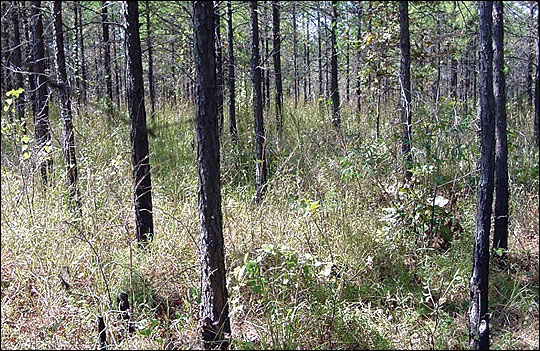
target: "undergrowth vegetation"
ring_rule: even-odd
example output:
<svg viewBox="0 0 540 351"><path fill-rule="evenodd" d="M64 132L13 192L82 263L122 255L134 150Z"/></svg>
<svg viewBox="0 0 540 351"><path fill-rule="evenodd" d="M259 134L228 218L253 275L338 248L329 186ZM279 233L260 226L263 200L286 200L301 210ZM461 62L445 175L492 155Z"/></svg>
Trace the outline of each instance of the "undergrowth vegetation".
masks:
<svg viewBox="0 0 540 351"><path fill-rule="evenodd" d="M476 201L476 159L478 155L475 116L443 98L437 105L422 104L415 109L413 183L403 187L395 102L385 101L380 111L380 138L376 138L376 113L369 103L359 117L345 106L343 116L344 132L341 136L332 128L327 108L314 103L295 109L288 103L285 109L285 132L281 144L276 144L274 111L270 110L266 119L268 132L269 188L262 204L254 203L254 147L250 106L239 106L239 146L232 143L225 130L222 140L222 204L232 328L233 349L361 349L400 349L417 348L460 349L468 347L467 315ZM154 240L145 252L138 249L134 233L129 127L123 110L109 117L97 105L78 111L74 120L82 200L82 217L68 209L61 151L61 124L56 107L51 112L54 181L47 189L41 185L37 163L43 156L33 151L33 129L26 135L9 121L9 113L2 114L1 315L1 348L95 348L97 344L97 316L104 316L111 349L164 348L196 348L199 290L196 151L193 128L193 106L162 102L150 127L155 137L150 138L155 229ZM492 263L489 294L493 349L538 348L539 313L538 198L538 151L533 145L531 110L509 105L510 228L508 266L504 269ZM126 292L132 305L131 329L122 321L116 300L120 291Z"/></svg>

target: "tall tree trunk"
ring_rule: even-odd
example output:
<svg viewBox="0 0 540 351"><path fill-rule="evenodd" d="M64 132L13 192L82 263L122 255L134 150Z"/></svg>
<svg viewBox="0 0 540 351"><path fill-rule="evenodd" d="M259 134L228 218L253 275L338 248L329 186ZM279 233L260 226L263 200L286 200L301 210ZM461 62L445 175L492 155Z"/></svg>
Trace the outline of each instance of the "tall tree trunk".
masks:
<svg viewBox="0 0 540 351"><path fill-rule="evenodd" d="M82 102L87 102L87 74L86 59L84 43L83 28L83 16L82 9L80 1L76 1L76 9L79 15L78 17L79 23L76 25L78 33L80 53L80 58L82 85Z"/></svg>
<svg viewBox="0 0 540 351"><path fill-rule="evenodd" d="M322 103L321 99L322 99L324 95L323 86L323 75L322 60L323 62L322 53L322 29L320 17L320 2L317 2L317 15L318 47L318 61L319 95L319 101L320 105Z"/></svg>
<svg viewBox="0 0 540 351"><path fill-rule="evenodd" d="M537 63L536 67L535 90L535 122L534 120L535 128L535 135L536 143L537 147L540 147L540 82L539 84L540 76L540 39L538 39L540 35L540 13L537 17Z"/></svg>
<svg viewBox="0 0 540 351"><path fill-rule="evenodd" d="M193 8L194 30L194 53L196 88L196 133L198 145L198 209L200 240L201 284L201 297L199 330L202 349L228 349L228 342L225 335L231 332L229 316L228 295L226 284L226 276L222 227L221 195L220 182L220 153L216 94L217 88L215 62L215 31L213 6L212 2L202 1L195 1Z"/></svg>
<svg viewBox="0 0 540 351"><path fill-rule="evenodd" d="M62 1L54 1L53 12L55 37L56 51L56 66L58 74L60 89L59 89L61 108L61 114L63 122L63 139L62 150L66 166L66 183L71 203L74 207L80 209L80 198L77 184L78 180L77 164L75 150L75 138L72 120L72 110L70 98L70 87L68 81L65 58L63 34L64 36L62 17Z"/></svg>
<svg viewBox="0 0 540 351"><path fill-rule="evenodd" d="M4 97L6 92L12 89L12 74L9 68L10 65L9 60L10 53L9 44L10 31L8 27L8 23L3 20L0 23L1 31L0 29L1 45L2 49L1 58L1 77L0 81L1 87L0 92L0 96ZM1 8L0 13L2 20L8 16L7 12L8 12L11 5L6 2L3 2L0 4Z"/></svg>
<svg viewBox="0 0 540 351"><path fill-rule="evenodd" d="M400 69L401 112L402 134L402 156L405 162L405 178L408 182L412 177L412 173L410 169L412 165L411 144L411 91L410 68L410 52L409 29L408 2L406 1L399 1L400 27L400 48L401 52Z"/></svg>
<svg viewBox="0 0 540 351"><path fill-rule="evenodd" d="M29 34L31 25L30 25L28 20L31 16L29 12L28 14L28 9L25 5L23 15L23 24L25 36L25 56L26 58L24 62L26 71L33 72L34 68L33 52L34 48ZM32 73L27 75L29 90L28 98L31 102L32 116L32 124L36 125L35 124L35 116L37 116L35 99L35 95L37 90L35 87L35 77Z"/></svg>
<svg viewBox="0 0 540 351"><path fill-rule="evenodd" d="M129 106L131 125L131 135L132 153L134 198L136 221L136 232L140 247L143 247L152 239L154 233L153 220L151 186L151 171L149 155L148 135L146 125L146 115L144 99L144 85L140 41L138 1L128 1L126 14L128 51L130 78L130 91Z"/></svg>
<svg viewBox="0 0 540 351"><path fill-rule="evenodd" d="M478 198L474 239L474 246L473 269L470 284L470 306L469 311L470 333L470 345L472 349L489 350L488 282L489 262L489 240L492 210L494 184L495 142L495 105L493 91L493 61L492 38L492 12L493 2L483 1L479 3L479 41L480 46L479 69L479 113L481 148L481 157L479 161L479 167Z"/></svg>
<svg viewBox="0 0 540 351"><path fill-rule="evenodd" d="M530 39L529 44L529 50L527 70L526 83L526 88L528 99L528 103L531 107L533 103L533 97L532 93L533 87L533 80L532 78L534 70L534 41ZM530 19L533 24L534 22L534 12L535 6L530 5ZM531 25L532 28L535 25Z"/></svg>
<svg viewBox="0 0 540 351"><path fill-rule="evenodd" d="M41 10L41 1L32 1L32 15L33 23L32 27L33 43L34 75L34 83L36 90L34 95L35 113L34 119L35 123L35 132L37 144L43 159L40 160L40 166L43 182L47 186L49 175L52 174L53 164L52 158L45 148L50 146L51 142L49 116L48 98L49 92L47 80L45 73L46 64L44 40L43 39L43 26Z"/></svg>
<svg viewBox="0 0 540 351"><path fill-rule="evenodd" d="M309 36L308 21L308 15L305 11L304 13L304 17L303 15L305 28L304 29L306 36L304 40L303 48L304 50L304 60L303 81L303 99L304 105L306 104L308 96L307 88L308 74L309 70L308 69L307 60L309 55L308 54L308 40Z"/></svg>
<svg viewBox="0 0 540 351"><path fill-rule="evenodd" d="M346 32L346 38L345 36L346 42L346 62L345 66L346 72L346 101L348 105L350 101L350 41L349 30L347 27Z"/></svg>
<svg viewBox="0 0 540 351"><path fill-rule="evenodd" d="M358 3L358 20L357 43L357 60L356 93L357 103L356 110L359 115L361 108L361 65L362 61L361 54L361 36L362 14L362 3L360 0Z"/></svg>
<svg viewBox="0 0 540 351"><path fill-rule="evenodd" d="M227 3L227 12L228 42L228 49L229 63L228 78L230 99L229 106L230 134L232 139L234 143L238 144L238 135L236 119L235 106L235 65L233 32L232 15L232 10L231 1L229 0Z"/></svg>
<svg viewBox="0 0 540 351"><path fill-rule="evenodd" d="M260 202L265 194L266 188L267 169L265 151L266 142L263 118L261 82L262 78L261 71L261 63L259 49L259 37L258 18L257 1L250 1L251 42L251 73L253 85L253 103L255 134L256 156L256 188L255 201Z"/></svg>
<svg viewBox="0 0 540 351"><path fill-rule="evenodd" d="M280 6L279 1L272 1L272 6L273 39L273 58L275 78L276 94L275 92L276 112L277 129L278 135L278 140L281 140L283 128L283 118L282 107L283 103L281 61L281 49L280 26Z"/></svg>
<svg viewBox="0 0 540 351"><path fill-rule="evenodd" d="M451 88L451 96L455 101L457 98L457 83L458 81L457 76L458 72L457 67L457 59L452 55L450 63L451 69L451 78L450 82Z"/></svg>
<svg viewBox="0 0 540 351"><path fill-rule="evenodd" d="M115 66L114 70L115 72L115 98L118 111L119 109L120 111L120 88L121 84L120 73L120 68L118 62L117 46L116 29L113 29L112 33L113 35L113 51Z"/></svg>
<svg viewBox="0 0 540 351"><path fill-rule="evenodd" d="M219 134L221 135L224 123L223 102L223 87L224 83L223 72L223 56L222 52L221 31L221 18L219 12L219 2L216 2L214 9L215 42L216 60L216 81L217 85L216 98L218 113Z"/></svg>
<svg viewBox="0 0 540 351"><path fill-rule="evenodd" d="M493 84L495 108L495 128L496 146L495 153L496 183L495 193L496 197L495 202L495 208L493 246L494 249L501 248L508 249L508 202L509 198L508 179L508 168L507 159L508 155L507 142L506 94L505 88L504 59L504 52L503 5L503 1L495 1L493 5L493 43L494 47L493 66L493 73L494 79Z"/></svg>
<svg viewBox="0 0 540 351"><path fill-rule="evenodd" d="M298 82L297 52L297 33L296 10L296 2L292 0L292 14L293 36L293 77L294 99L294 105L296 109L298 102L298 97L299 93Z"/></svg>
<svg viewBox="0 0 540 351"><path fill-rule="evenodd" d="M153 122L155 118L155 88L153 72L153 51L151 33L150 7L150 2L147 0L145 1L146 7L146 25L147 23L146 30L147 37L148 57L148 75L149 91L151 107L151 118Z"/></svg>
<svg viewBox="0 0 540 351"><path fill-rule="evenodd" d="M102 7L101 9L103 33L104 57L105 81L106 83L107 99L106 103L107 105L109 116L113 115L112 114L112 106L113 96L112 81L111 62L109 32L108 15L108 11L107 7L108 5L106 1L102 1Z"/></svg>
<svg viewBox="0 0 540 351"><path fill-rule="evenodd" d="M264 69L263 74L266 88L264 102L265 114L267 117L270 105L270 69ZM265 62L269 62L269 43L270 39L269 30L265 24L264 46L265 54ZM267 7L265 3L264 10L264 19L265 23L269 23L269 17L267 11ZM268 67L270 63L266 63L265 66Z"/></svg>
<svg viewBox="0 0 540 351"><path fill-rule="evenodd" d="M331 85L330 90L332 102L332 121L336 129L340 130L341 126L340 109L340 100L338 84L338 68L337 45L336 37L337 33L337 16L338 18L337 2L336 0L332 0L332 7L331 30Z"/></svg>
<svg viewBox="0 0 540 351"><path fill-rule="evenodd" d="M15 86L16 90L20 88L24 89L24 78L22 72L23 68L22 61L22 55L20 35L19 24L19 5L15 2L11 11L11 16L13 28L13 50L11 58L12 58L12 66L14 70ZM23 128L26 133L26 121L24 108L25 104L25 92L22 92L16 102L16 111L18 123L23 123Z"/></svg>

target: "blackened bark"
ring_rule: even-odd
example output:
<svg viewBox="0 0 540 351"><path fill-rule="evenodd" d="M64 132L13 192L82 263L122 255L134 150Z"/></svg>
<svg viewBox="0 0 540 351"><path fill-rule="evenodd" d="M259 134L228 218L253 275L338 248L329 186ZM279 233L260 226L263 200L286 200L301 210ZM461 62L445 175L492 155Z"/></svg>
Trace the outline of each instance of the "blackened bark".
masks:
<svg viewBox="0 0 540 351"><path fill-rule="evenodd" d="M279 1L273 1L272 6L273 39L273 58L276 90L275 94L277 127L278 135L278 139L281 139L283 127L283 115L282 111L283 101L283 92L281 66L281 49L280 26L280 6Z"/></svg>
<svg viewBox="0 0 540 351"><path fill-rule="evenodd" d="M356 75L357 73L356 80L356 96L357 102L356 107L357 113L360 113L361 107L361 49L361 36L362 14L362 4L361 0L358 4L358 22L357 41L356 46L357 44L357 66Z"/></svg>
<svg viewBox="0 0 540 351"><path fill-rule="evenodd" d="M534 112L535 116L534 121L534 132L536 136L536 147L540 147L540 82L539 84L540 76L540 40L537 41L538 45L536 55L536 81L535 86L536 94L534 94L534 107L535 105ZM539 37L540 35L540 15L535 19L537 20L536 27L536 32Z"/></svg>
<svg viewBox="0 0 540 351"><path fill-rule="evenodd" d="M265 146L266 142L263 118L261 82L262 79L260 63L259 42L258 16L257 5L257 1L250 1L251 42L251 74L253 85L253 104L255 131L256 157L256 191L255 200L258 202L262 200L266 189L266 182L267 172L266 167Z"/></svg>
<svg viewBox="0 0 540 351"><path fill-rule="evenodd" d="M526 82L526 86L528 101L529 106L532 106L533 100L533 77L532 79L534 68L534 45L532 39L529 43L529 53L527 71ZM534 20L534 11L535 7L531 5L530 10L530 17L532 23Z"/></svg>
<svg viewBox="0 0 540 351"><path fill-rule="evenodd" d="M293 83L294 99L295 109L298 104L299 87L298 89L298 79L297 56L297 34L296 11L296 2L292 0L292 8L293 42Z"/></svg>
<svg viewBox="0 0 540 351"><path fill-rule="evenodd" d="M338 68L337 45L336 34L337 36L337 19L338 15L337 6L337 1L333 0L332 3L331 34L331 84L330 89L332 104L332 121L336 129L340 130L341 126L340 109L340 99L338 85Z"/></svg>
<svg viewBox="0 0 540 351"><path fill-rule="evenodd" d="M457 59L453 56L452 56L450 65L451 67L451 79L450 83L451 87L451 96L453 99L457 99L457 76L458 72L457 63Z"/></svg>
<svg viewBox="0 0 540 351"><path fill-rule="evenodd" d="M49 92L47 80L45 73L46 66L45 57L45 49L43 37L43 26L41 10L41 1L32 1L32 16L33 22L32 29L33 43L34 75L34 82L36 89L34 96L34 105L35 115L34 117L36 141L42 155L40 166L43 182L46 186L48 183L49 174L52 174L53 162L45 147L51 143L49 116L48 97Z"/></svg>
<svg viewBox="0 0 540 351"><path fill-rule="evenodd" d="M238 136L236 120L235 105L235 68L234 47L232 17L232 12L231 1L227 1L227 8L228 46L228 53L229 59L228 68L228 78L230 99L229 106L230 134L232 139L234 143L238 144Z"/></svg>
<svg viewBox="0 0 540 351"><path fill-rule="evenodd" d="M155 118L155 88L153 72L153 53L151 33L150 7L150 1L146 0L145 5L146 3L146 32L147 36L148 58L148 75L149 91L151 107L151 116L152 122Z"/></svg>
<svg viewBox="0 0 540 351"><path fill-rule="evenodd" d="M483 1L479 3L479 42L480 46L479 69L479 114L481 149L481 157L479 161L479 173L478 198L474 239L474 246L473 269L470 282L470 306L469 311L470 333L470 345L472 349L489 349L488 283L489 261L489 239L491 220L494 184L495 142L495 111L493 89L493 61L492 38L492 12L493 2Z"/></svg>
<svg viewBox="0 0 540 351"><path fill-rule="evenodd" d="M109 35L108 14L107 6L108 6L106 1L102 1L102 9L101 9L103 33L104 55L104 59L105 79L107 95L107 100L106 102L109 114L111 114L112 110L113 93L112 86L111 60L110 49Z"/></svg>
<svg viewBox="0 0 540 351"><path fill-rule="evenodd" d="M266 87L265 93L264 102L265 115L268 116L268 112L270 105L270 70L266 68L263 72L263 77L265 82L264 84ZM265 54L265 62L269 60L269 31L265 24L264 46ZM265 11L264 12L264 20L267 24L269 21L266 9L267 9L267 6L264 6ZM266 67L269 65L265 65Z"/></svg>
<svg viewBox="0 0 540 351"><path fill-rule="evenodd" d="M224 123L223 102L224 104L223 92L224 88L223 65L223 60L221 36L221 18L219 12L219 2L216 2L214 9L215 46L216 56L215 54L216 64L216 85L217 83L216 99L218 114L219 133L221 136L222 132Z"/></svg>
<svg viewBox="0 0 540 351"><path fill-rule="evenodd" d="M22 74L22 55L19 25L19 5L15 2L13 5L11 16L13 28L13 51L11 56L12 62L12 66L14 70L15 89L22 88L24 89L24 78ZM26 120L24 111L25 101L25 92L22 92L16 102L16 113L18 122L23 124L24 131L26 132Z"/></svg>
<svg viewBox="0 0 540 351"><path fill-rule="evenodd" d="M309 66L309 48L308 44L309 40L309 20L307 12L304 12L304 20L305 28L304 30L306 35L303 47L304 49L304 62L303 93L303 99L305 105L308 98L308 88Z"/></svg>
<svg viewBox="0 0 540 351"><path fill-rule="evenodd" d="M113 53L115 65L114 72L115 70L115 98L118 111L120 108L120 85L121 87L120 70L119 64L118 62L117 49L116 30L113 28L112 34L113 38L112 37L113 43Z"/></svg>
<svg viewBox="0 0 540 351"><path fill-rule="evenodd" d="M503 45L504 41L503 16L503 1L495 1L493 5L493 42L494 46L493 69L493 75L494 79L493 83L495 104L495 128L496 146L495 153L496 183L495 193L496 197L495 202L495 208L493 246L494 249L501 248L508 249L508 203L509 199L508 178L508 168L507 159L508 155L507 142L506 96L505 85L504 62L504 49Z"/></svg>
<svg viewBox="0 0 540 351"><path fill-rule="evenodd" d="M201 263L201 295L199 333L201 340L201 349L225 349L229 346L225 335L231 332L229 317L228 296L225 273L224 243L222 229L221 195L220 182L220 160L218 118L216 95L217 88L215 62L215 33L213 3L204 1L195 1L193 8L194 30L194 54L196 85L196 133L198 145L198 203Z"/></svg>
<svg viewBox="0 0 540 351"><path fill-rule="evenodd" d="M402 156L405 162L405 178L407 181L411 179L412 173L410 169L412 165L411 144L411 97L410 64L410 51L409 28L408 3L407 1L400 1L399 4L400 26L400 49L401 53L400 68L401 112L402 134Z"/></svg>
<svg viewBox="0 0 540 351"><path fill-rule="evenodd" d="M347 28L346 41L346 61L345 65L346 71L346 102L349 103L350 99L350 42L349 31Z"/></svg>
<svg viewBox="0 0 540 351"><path fill-rule="evenodd" d="M105 350L107 349L106 332L106 327L104 322L104 318L102 316L98 316L98 328L99 346L99 350Z"/></svg>
<svg viewBox="0 0 540 351"><path fill-rule="evenodd" d="M320 16L320 2L317 2L317 15L318 47L318 67L319 89L318 93L319 97L319 102L321 105L322 101L321 100L324 94L323 88L323 84L322 53L322 30Z"/></svg>
<svg viewBox="0 0 540 351"><path fill-rule="evenodd" d="M60 87L59 91L61 107L61 114L63 122L63 139L62 150L66 166L66 183L71 203L74 208L80 209L80 198L77 185L78 181L78 176L75 149L75 138L72 120L72 108L70 98L70 90L67 73L65 60L64 41L63 37L64 33L62 25L62 1L54 1L53 11L56 51L56 65Z"/></svg>
<svg viewBox="0 0 540 351"><path fill-rule="evenodd" d="M85 102L87 101L87 73L85 49L84 45L83 28L83 15L81 6L80 1L76 1L76 11L77 9L79 14L78 18L79 22L77 26L78 36L79 40L80 56L81 73L82 85L82 101Z"/></svg>
<svg viewBox="0 0 540 351"><path fill-rule="evenodd" d="M31 17L26 6L23 9L23 25L24 29L26 46L25 47L25 55L26 59L24 63L25 67L28 72L32 72L34 70L33 51L33 43L30 38L30 26L28 19ZM35 116L37 116L35 100L35 96L36 92L34 74L28 74L27 77L30 90L27 96L31 103L32 115L32 122L35 126Z"/></svg>
<svg viewBox="0 0 540 351"><path fill-rule="evenodd" d="M130 90L129 107L131 123L131 135L132 153L134 192L134 200L136 219L136 232L137 238L141 247L145 246L152 238L154 233L153 224L152 199L151 192L151 171L149 155L148 135L146 125L146 115L144 99L144 85L140 41L138 1L128 1L126 15L128 52L130 76Z"/></svg>

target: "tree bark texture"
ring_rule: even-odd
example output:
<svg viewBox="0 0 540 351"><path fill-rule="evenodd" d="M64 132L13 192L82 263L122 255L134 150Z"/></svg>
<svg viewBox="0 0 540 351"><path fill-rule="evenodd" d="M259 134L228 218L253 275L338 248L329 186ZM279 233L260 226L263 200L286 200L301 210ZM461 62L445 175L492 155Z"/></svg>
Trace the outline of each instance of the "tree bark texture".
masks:
<svg viewBox="0 0 540 351"><path fill-rule="evenodd" d="M229 58L228 69L228 78L230 99L229 104L229 114L230 126L229 126L231 138L234 143L238 144L238 135L236 119L235 102L236 97L235 94L235 66L234 47L234 43L232 17L232 10L231 1L227 1L227 16L228 38L228 54Z"/></svg>
<svg viewBox="0 0 540 351"><path fill-rule="evenodd" d="M493 69L493 80L495 108L495 131L496 141L495 158L496 178L495 182L496 186L495 191L495 208L493 246L494 249L501 248L508 249L508 203L509 199L508 178L508 167L507 128L506 99L504 65L504 52L503 39L504 35L503 22L503 1L495 1L493 4L493 42L494 46Z"/></svg>
<svg viewBox="0 0 540 351"><path fill-rule="evenodd" d="M101 9L103 33L104 57L105 80L106 86L107 96L107 100L106 102L109 114L111 114L112 110L113 93L112 84L111 60L110 47L110 41L108 20L108 11L107 7L108 5L106 1L102 1L102 7Z"/></svg>
<svg viewBox="0 0 540 351"><path fill-rule="evenodd" d="M265 151L265 147L266 143L263 116L262 95L261 84L262 78L260 62L258 16L257 1L250 1L251 41L251 74L253 86L253 105L255 130L256 160L256 191L255 198L257 202L261 201L264 195L266 188L266 179L267 175Z"/></svg>
<svg viewBox="0 0 540 351"><path fill-rule="evenodd" d="M337 1L333 0L332 3L331 31L331 82L330 91L332 103L332 121L336 129L339 130L341 129L340 102L339 90L338 85L338 65L337 42L336 36L337 34L337 17L338 19Z"/></svg>
<svg viewBox="0 0 540 351"><path fill-rule="evenodd" d="M400 74L401 110L402 136L402 156L405 162L405 178L407 181L411 179L412 173L410 169L412 165L411 142L411 125L412 121L411 114L411 90L410 67L410 51L409 28L408 3L407 1L400 1L399 4L400 30L400 49L401 53L400 68Z"/></svg>
<svg viewBox="0 0 540 351"><path fill-rule="evenodd" d="M222 134L223 124L224 124L223 101L224 101L223 94L224 87L223 66L223 54L221 36L221 18L219 12L219 2L216 2L214 10L215 45L215 49L216 53L215 57L216 61L216 84L217 82L216 100L218 112L218 120L220 136Z"/></svg>
<svg viewBox="0 0 540 351"><path fill-rule="evenodd" d="M61 115L63 122L63 139L62 150L66 166L66 184L71 202L74 208L80 209L80 198L77 184L78 180L77 164L75 150L75 138L72 120L72 109L70 97L71 91L68 81L65 58L63 22L62 19L62 1L54 1L53 9L56 52L56 65L60 87L59 91L61 110Z"/></svg>
<svg viewBox="0 0 540 351"><path fill-rule="evenodd" d="M18 3L14 3L11 12L11 16L13 28L13 48L11 57L12 61L12 66L15 72L14 73L15 89L24 88L24 78L21 72L23 70L21 45L19 25L19 7ZM26 121L24 108L25 104L25 92L22 92L16 102L16 114L18 123L22 123L25 131L26 131Z"/></svg>
<svg viewBox="0 0 540 351"><path fill-rule="evenodd" d="M33 23L32 28L33 44L34 76L35 93L34 94L34 106L35 114L34 119L37 144L41 154L41 158L40 166L43 182L47 186L49 176L52 172L53 166L53 161L49 154L45 149L46 146L51 144L48 99L49 92L47 80L45 73L46 64L45 63L45 49L43 37L43 26L41 10L41 1L32 1L32 15Z"/></svg>
<svg viewBox="0 0 540 351"><path fill-rule="evenodd" d="M193 6L194 32L194 54L196 85L196 133L198 145L198 201L201 265L201 297L199 330L201 341L201 349L226 349L228 344L224 334L231 332L229 317L228 296L225 273L224 244L222 230L222 223L220 177L220 157L218 119L218 110L216 98L217 88L215 62L215 31L213 6L212 2L200 1L195 1Z"/></svg>
<svg viewBox="0 0 540 351"><path fill-rule="evenodd" d="M144 87L139 28L139 14L137 1L128 1L126 14L127 32L127 40L129 61L130 81L130 90L129 107L131 123L131 135L132 153L134 192L134 200L136 219L136 234L140 246L145 246L148 242L152 240L154 230L153 225L153 221L151 188L151 171L149 155L148 134L146 126L146 115L144 99Z"/></svg>
<svg viewBox="0 0 540 351"><path fill-rule="evenodd" d="M147 36L148 58L148 74L149 92L151 107L151 116L152 122L155 118L155 88L153 70L154 66L153 61L153 52L151 32L150 6L150 1L146 0L145 5L146 3L146 32Z"/></svg>
<svg viewBox="0 0 540 351"><path fill-rule="evenodd" d="M280 6L279 1L272 1L272 13L273 35L273 59L275 79L275 84L276 90L275 94L276 112L278 139L281 139L283 128L283 114L282 110L283 102L283 87L282 83L281 60L281 49L280 26Z"/></svg>
<svg viewBox="0 0 540 351"><path fill-rule="evenodd" d="M492 12L493 2L483 1L478 3L479 13L479 84L478 88L479 98L479 114L481 153L479 164L479 174L478 197L474 239L473 268L470 283L470 306L469 311L470 333L470 345L472 349L489 349L488 283L489 261L489 238L491 221L494 185L495 143L495 105L493 91L493 61L492 38Z"/></svg>

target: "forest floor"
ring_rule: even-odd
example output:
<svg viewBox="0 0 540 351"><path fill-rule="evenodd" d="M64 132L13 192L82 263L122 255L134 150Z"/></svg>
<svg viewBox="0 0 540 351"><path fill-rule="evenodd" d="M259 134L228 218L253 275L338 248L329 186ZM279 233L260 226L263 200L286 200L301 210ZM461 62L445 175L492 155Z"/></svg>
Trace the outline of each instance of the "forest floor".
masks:
<svg viewBox="0 0 540 351"><path fill-rule="evenodd" d="M344 107L342 135L338 134L316 104L293 108L289 102L285 112L286 130L279 148L275 141L275 118L272 110L266 120L268 133L269 187L263 203L254 204L254 172L251 107L243 103L239 107L240 146L231 143L226 123L222 143L222 202L233 349L283 348L288 349L462 349L468 347L469 278L471 273L477 177L475 171L478 152L474 114L458 114L453 103L442 101L437 108L415 107L413 149L415 160L412 185L402 186L396 104L390 101L381 114L380 136L376 139L375 112L364 111L360 118ZM97 316L105 318L110 349L196 348L199 290L196 150L192 125L193 107L162 103L150 125L156 137L150 137L155 237L147 251L138 249L134 234L129 127L123 116L107 117L98 105L77 113L75 120L80 186L83 202L81 218L68 209L61 152L61 122L55 107L51 114L53 143L54 179L48 189L41 186L35 151L19 159L16 155L32 145L32 140L10 129L8 118L2 117L1 219L1 349L97 348ZM492 259L489 284L492 349L539 349L539 213L538 149L533 146L532 111L509 104L510 229L508 262L505 268ZM133 333L128 333L117 312L116 295L125 290L132 302Z"/></svg>

